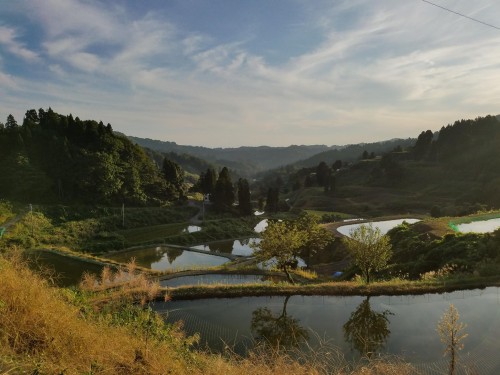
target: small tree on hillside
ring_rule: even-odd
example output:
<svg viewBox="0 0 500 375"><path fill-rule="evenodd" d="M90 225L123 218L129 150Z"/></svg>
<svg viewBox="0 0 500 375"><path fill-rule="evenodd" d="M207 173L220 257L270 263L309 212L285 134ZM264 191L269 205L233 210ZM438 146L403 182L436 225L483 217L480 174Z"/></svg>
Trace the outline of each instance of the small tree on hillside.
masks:
<svg viewBox="0 0 500 375"><path fill-rule="evenodd" d="M248 180L240 178L238 181L238 204L239 210L241 215L248 215L252 214L251 195Z"/></svg>
<svg viewBox="0 0 500 375"><path fill-rule="evenodd" d="M437 326L437 331L440 337L441 341L445 346L444 354L450 353L449 375L455 375L456 371L456 362L458 351L462 350L464 346L462 342L468 335L464 331L467 325L459 321L460 316L458 311L453 304L450 304L449 309L442 316Z"/></svg>
<svg viewBox="0 0 500 375"><path fill-rule="evenodd" d="M266 211L271 212L278 212L279 208L279 189L277 188L269 188L267 193L266 204Z"/></svg>
<svg viewBox="0 0 500 375"><path fill-rule="evenodd" d="M307 232L299 230L295 224L291 222L269 222L267 228L262 234L262 241L258 244L249 245L254 248L254 254L256 258L262 261L267 261L275 257L277 263L277 267L283 270L290 282L295 283L288 270L288 269L298 263L298 258L302 247L307 241Z"/></svg>
<svg viewBox="0 0 500 375"><path fill-rule="evenodd" d="M381 234L380 229L374 227L370 224L366 225L362 225L357 228L352 230L349 237L344 237L343 241L352 257L354 262L360 269L364 280L368 283L370 282L372 273L385 268L392 254L392 247L390 243L389 237Z"/></svg>
<svg viewBox="0 0 500 375"><path fill-rule="evenodd" d="M300 256L309 256L316 252L325 248L332 239L331 234L319 225L314 217L309 215L305 215L293 222L270 222L261 237L262 241L258 243L251 244L254 250L254 254L259 260L266 261L275 258L277 263L277 267L283 270L290 282L294 282L288 270L297 265Z"/></svg>
<svg viewBox="0 0 500 375"><path fill-rule="evenodd" d="M222 211L230 209L230 208L234 202L235 198L234 188L232 183L230 174L228 168L224 167L219 174L215 187L213 194L213 202L217 210L221 212Z"/></svg>

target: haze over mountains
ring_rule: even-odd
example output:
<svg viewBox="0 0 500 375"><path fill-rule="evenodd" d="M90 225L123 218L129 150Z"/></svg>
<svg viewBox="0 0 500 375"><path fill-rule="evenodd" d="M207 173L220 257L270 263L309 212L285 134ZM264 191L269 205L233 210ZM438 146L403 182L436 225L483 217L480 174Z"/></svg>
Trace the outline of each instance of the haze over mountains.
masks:
<svg viewBox="0 0 500 375"><path fill-rule="evenodd" d="M229 148L212 148L184 145L179 145L174 142L164 141L128 136L131 141L143 147L166 154L175 159L176 157L173 153L180 155L187 154L201 159L216 166L226 166L241 175L249 176L259 172L292 164L302 167L309 167L315 165L324 160L333 160L340 159L346 161L353 161L359 158L365 149L371 152L380 153L389 151L398 146L406 147L411 146L415 143L415 138L401 139L394 139L380 142L342 146L336 145L329 146L323 145L293 145L286 147L275 147L265 146ZM199 173L201 170L192 170L191 163L184 163L181 157L176 162L192 173Z"/></svg>

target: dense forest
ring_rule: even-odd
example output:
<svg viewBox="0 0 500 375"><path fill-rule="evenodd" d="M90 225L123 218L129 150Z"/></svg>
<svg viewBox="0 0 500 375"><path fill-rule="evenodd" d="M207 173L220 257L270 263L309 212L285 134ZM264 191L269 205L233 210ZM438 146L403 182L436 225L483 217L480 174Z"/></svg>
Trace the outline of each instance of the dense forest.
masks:
<svg viewBox="0 0 500 375"><path fill-rule="evenodd" d="M243 177L249 177L258 172L285 165L304 159L308 158L319 153L339 146L312 145L308 146L304 145L293 145L286 147L271 147L267 146L251 147L225 148L211 148L195 146L178 145L174 142L161 141L128 136L132 141L144 147L164 153L188 154L207 161L217 168L228 167L235 173Z"/></svg>
<svg viewBox="0 0 500 375"><path fill-rule="evenodd" d="M260 174L254 188L263 192L276 188L287 197L292 207L339 211L376 216L386 212L410 212L431 213L435 216L468 214L482 209L500 207L500 196L498 188L500 184L500 121L493 115L469 120L460 120L441 128L440 132L424 131L415 139L388 143L392 148L382 152L378 144L364 144L349 146L348 158L341 158L340 150L324 152L304 161Z"/></svg>
<svg viewBox="0 0 500 375"><path fill-rule="evenodd" d="M159 204L166 201L178 199L183 193L181 184L155 165L142 148L134 144L125 137L114 133L111 125L91 120L81 120L70 115L59 115L49 108L36 110L32 109L27 111L20 126L13 116L9 115L5 124L0 125L0 196L11 200L41 202L106 203Z"/></svg>

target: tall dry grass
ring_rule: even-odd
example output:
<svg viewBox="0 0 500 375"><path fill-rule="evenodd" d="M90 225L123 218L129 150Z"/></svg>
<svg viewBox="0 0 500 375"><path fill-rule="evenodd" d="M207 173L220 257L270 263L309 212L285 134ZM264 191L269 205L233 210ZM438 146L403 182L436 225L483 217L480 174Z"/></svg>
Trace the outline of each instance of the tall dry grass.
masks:
<svg viewBox="0 0 500 375"><path fill-rule="evenodd" d="M80 309L67 303L57 288L50 287L46 281L29 270L23 263L19 256L8 259L0 258L0 273L2 279L0 285L0 369L11 369L13 373L25 371L30 373L36 370L42 373L52 374L64 372L66 374L95 373L122 374L158 374L171 372L182 374L186 372L185 359L181 358L171 343L156 342L154 350L149 350L146 357L143 352L146 345L144 337L134 335L124 327L111 327L104 322L85 320Z"/></svg>
<svg viewBox="0 0 500 375"><path fill-rule="evenodd" d="M318 353L317 357L306 360L284 353L270 351L253 353L244 358L231 355L210 354L195 351L190 348L191 341L178 330L170 327L163 327L161 318L147 309L139 308L138 313L130 317L141 320L147 325L133 325L128 319L119 320L108 318L123 312L107 308L97 309L91 313L84 310L85 302L75 303L74 294L81 297L84 293L51 287L45 279L29 270L18 255L9 258L0 257L0 374L34 373L43 374L198 374L217 375L226 374L271 375L328 374L349 375L413 374L412 369L407 364L370 361L353 369L340 362L332 368L327 359L328 353ZM132 264L129 269L114 274L106 270L99 278L92 280L88 276L85 281L96 295L104 285L115 282L121 289L124 284L144 287L141 277L136 277ZM157 331L152 332L151 327L156 327Z"/></svg>

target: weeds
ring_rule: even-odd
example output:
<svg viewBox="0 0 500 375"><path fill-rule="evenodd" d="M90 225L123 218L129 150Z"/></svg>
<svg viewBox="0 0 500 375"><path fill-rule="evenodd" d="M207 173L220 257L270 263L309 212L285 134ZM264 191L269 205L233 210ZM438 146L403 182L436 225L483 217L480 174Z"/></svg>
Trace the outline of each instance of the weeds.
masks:
<svg viewBox="0 0 500 375"><path fill-rule="evenodd" d="M273 351L251 353L247 358L227 357L194 351L192 347L198 337L185 337L180 326L167 326L159 316L146 305L142 306L123 302L131 295L97 307L93 304L95 295L111 293L114 286L121 289L125 283L133 290L138 285L145 291L150 290L149 298L155 293L155 287L144 287L141 276L136 274L133 262L127 270L115 272L106 271L98 278L87 277L85 281L93 291L88 291L51 288L46 281L29 270L18 255L13 255L8 259L0 257L0 268L2 275L0 286L0 366L5 373L84 374L197 374L217 375L221 374L266 375L333 374L337 375L380 374L411 374L405 370L410 367L405 364L380 361L371 361L360 365L349 371L344 362L326 372L325 361L328 353L301 363L299 358ZM105 286L105 290L97 290Z"/></svg>

